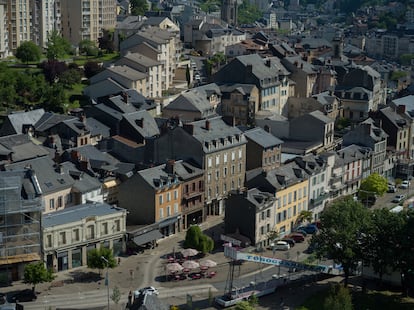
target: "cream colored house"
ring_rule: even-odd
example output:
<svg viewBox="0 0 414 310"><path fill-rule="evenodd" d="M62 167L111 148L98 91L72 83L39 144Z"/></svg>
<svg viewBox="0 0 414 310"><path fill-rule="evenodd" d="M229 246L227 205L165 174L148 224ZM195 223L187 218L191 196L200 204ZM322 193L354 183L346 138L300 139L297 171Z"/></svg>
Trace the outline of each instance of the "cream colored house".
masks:
<svg viewBox="0 0 414 310"><path fill-rule="evenodd" d="M87 255L89 251L102 247L106 247L112 249L115 256L118 255L125 250L126 220L127 210L109 205L105 203L95 203L93 204L84 204L76 206L42 216L43 253L47 268L53 268L54 271L61 271L87 265Z"/></svg>

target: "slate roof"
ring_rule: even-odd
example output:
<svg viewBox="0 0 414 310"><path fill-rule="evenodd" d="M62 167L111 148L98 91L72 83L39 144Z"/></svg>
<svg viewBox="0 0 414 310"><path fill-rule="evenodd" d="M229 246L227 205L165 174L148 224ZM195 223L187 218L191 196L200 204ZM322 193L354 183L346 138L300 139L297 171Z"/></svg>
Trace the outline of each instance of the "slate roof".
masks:
<svg viewBox="0 0 414 310"><path fill-rule="evenodd" d="M125 58L131 61L141 65L145 67L149 67L161 65L162 64L158 61L154 60L139 53L135 53L127 52L127 54L122 58Z"/></svg>
<svg viewBox="0 0 414 310"><path fill-rule="evenodd" d="M45 112L42 116L36 123L34 126L36 131L42 132L46 132L47 131L54 126L62 122L63 121L73 119L77 119L76 117L67 115L57 114L50 112Z"/></svg>
<svg viewBox="0 0 414 310"><path fill-rule="evenodd" d="M334 122L334 120L327 116L325 114L318 110L311 112L308 114L316 119L320 120L322 122L327 124L330 123Z"/></svg>
<svg viewBox="0 0 414 310"><path fill-rule="evenodd" d="M78 151L82 158L89 160L92 169L100 169L113 170L119 161L108 153L100 151L95 147L91 145L85 145L75 148L67 149L68 154L72 151Z"/></svg>
<svg viewBox="0 0 414 310"><path fill-rule="evenodd" d="M247 202L248 201L255 206L257 212L270 207L275 201L275 199L272 195L272 194L267 192L263 192L256 188L253 188L248 190L246 198Z"/></svg>
<svg viewBox="0 0 414 310"><path fill-rule="evenodd" d="M93 100L95 100L99 97L101 97L118 93L124 91L126 88L119 83L113 79L109 77L87 86L83 91L83 93Z"/></svg>
<svg viewBox="0 0 414 310"><path fill-rule="evenodd" d="M107 70L111 71L113 73L124 77L132 81L142 80L147 78L147 74L138 71L133 69L130 67L123 65L119 66L115 66L107 68Z"/></svg>
<svg viewBox="0 0 414 310"><path fill-rule="evenodd" d="M128 30L139 29L143 24L142 17L140 16L127 16L125 19L117 23L116 28L117 29Z"/></svg>
<svg viewBox="0 0 414 310"><path fill-rule="evenodd" d="M161 165L142 170L138 171L137 174L141 176L146 182L146 183L152 187L152 188L157 189L170 184L175 184L173 183L179 184L180 182L177 175L167 173L165 169L166 165L167 164L163 164Z"/></svg>
<svg viewBox="0 0 414 310"><path fill-rule="evenodd" d="M371 150L368 148L363 147L353 144L352 144L337 151L335 155L335 161L334 166L335 168L340 167L342 167L348 164L364 158L366 158L370 156Z"/></svg>
<svg viewBox="0 0 414 310"><path fill-rule="evenodd" d="M259 79L274 78L277 74L267 66L264 63L263 59L257 54L251 54L249 55L244 55L236 57L237 60L245 66L252 65L252 74L253 74Z"/></svg>
<svg viewBox="0 0 414 310"><path fill-rule="evenodd" d="M150 138L159 135L160 133L159 129L153 117L145 110L141 110L143 111L137 111L132 113L124 114L123 117L133 128L139 132L142 137L146 138ZM137 121L142 119L143 124L142 126L138 125Z"/></svg>
<svg viewBox="0 0 414 310"><path fill-rule="evenodd" d="M380 111L389 121L393 123L395 127L404 127L409 126L409 125L406 119L405 119L400 115L392 108L391 107L387 107L380 110Z"/></svg>
<svg viewBox="0 0 414 310"><path fill-rule="evenodd" d="M327 91L317 94L311 96L316 99L319 103L323 105L332 104L335 102L336 98L335 96L331 95L330 95L329 91Z"/></svg>
<svg viewBox="0 0 414 310"><path fill-rule="evenodd" d="M83 193L87 193L98 189L102 187L102 183L96 178L91 176L84 172L78 170L72 162L63 162L61 165L64 172L70 175L74 180L73 189L76 189L78 192Z"/></svg>
<svg viewBox="0 0 414 310"><path fill-rule="evenodd" d="M91 136L103 135L101 136L104 138L109 137L110 135L110 128L97 120L95 118L89 117L91 118L86 118L86 124L89 130L90 130Z"/></svg>
<svg viewBox="0 0 414 310"><path fill-rule="evenodd" d="M72 187L74 181L69 175L64 173L62 174L56 169L56 165L52 159L45 156L43 157L27 160L21 162L5 165L5 171L11 171L20 170L29 167L35 172L38 182L43 194L47 194L56 192L65 189Z"/></svg>
<svg viewBox="0 0 414 310"><path fill-rule="evenodd" d="M50 213L42 215L42 228L48 228L75 222L82 221L82 220L92 216L104 216L108 215L121 214L125 212L125 210L118 207L115 207L105 203L90 203L86 204L78 205L70 207Z"/></svg>
<svg viewBox="0 0 414 310"><path fill-rule="evenodd" d="M239 144L245 144L247 139L242 135L242 131L236 127L230 126L223 121L221 117L215 117L210 119L197 121L191 123L194 129L193 134L194 138L198 140L199 142L203 144L210 141L218 140L221 138L226 138L229 136L240 136ZM206 122L209 122L210 129L208 130L206 127Z"/></svg>
<svg viewBox="0 0 414 310"><path fill-rule="evenodd" d="M176 173L180 180L185 181L204 174L204 170L194 166L187 162L180 160L181 161L176 161L174 165L174 172Z"/></svg>
<svg viewBox="0 0 414 310"><path fill-rule="evenodd" d="M303 182L303 180L307 178L307 176L302 169L298 168L295 162L291 162L283 165L277 168L271 170L267 172L266 177L268 181L276 190L280 190L295 184Z"/></svg>
<svg viewBox="0 0 414 310"><path fill-rule="evenodd" d="M404 105L406 110L406 112L408 112L411 117L413 117L414 105L414 95L408 95L410 96L401 97L403 98L393 99L392 102L397 106Z"/></svg>
<svg viewBox="0 0 414 310"><path fill-rule="evenodd" d="M6 116L9 120L16 134L20 134L22 133L23 125L33 125L33 127L43 115L45 113L44 109L37 109L32 111L24 112L20 112L12 113Z"/></svg>
<svg viewBox="0 0 414 310"><path fill-rule="evenodd" d="M5 155L12 154L12 160L15 162L21 161L33 158L45 156L49 154L47 150L41 146L36 144L31 141L28 135L24 134L17 134L15 135L11 135L0 137L0 154Z"/></svg>
<svg viewBox="0 0 414 310"><path fill-rule="evenodd" d="M250 94L252 91L256 86L254 84L250 84L232 83L227 83L229 84L224 84L219 86L222 93L237 91L243 95Z"/></svg>
<svg viewBox="0 0 414 310"><path fill-rule="evenodd" d="M313 65L312 64L305 61L299 56L297 55L293 55L295 56L286 56L284 59L293 65L296 63L298 64L297 67L309 74L316 74L316 72ZM303 68L302 66L303 64Z"/></svg>
<svg viewBox="0 0 414 310"><path fill-rule="evenodd" d="M247 139L252 141L259 145L265 149L280 145L284 142L278 138L274 136L270 133L259 127L258 127L251 129L244 132L244 134L247 138Z"/></svg>

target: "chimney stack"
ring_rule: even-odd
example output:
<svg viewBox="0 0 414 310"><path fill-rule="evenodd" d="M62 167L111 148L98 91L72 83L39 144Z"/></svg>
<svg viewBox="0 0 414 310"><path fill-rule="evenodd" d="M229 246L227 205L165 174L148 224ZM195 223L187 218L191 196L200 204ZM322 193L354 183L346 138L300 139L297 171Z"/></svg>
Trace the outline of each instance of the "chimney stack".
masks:
<svg viewBox="0 0 414 310"><path fill-rule="evenodd" d="M271 61L272 60L268 59L266 61L266 66L270 68L271 66Z"/></svg>
<svg viewBox="0 0 414 310"><path fill-rule="evenodd" d="M205 122L205 129L209 131L210 129L210 122L211 121L207 120Z"/></svg>
<svg viewBox="0 0 414 310"><path fill-rule="evenodd" d="M175 160L171 159L169 159L166 164L165 169L165 171L169 174L174 174L174 170Z"/></svg>
<svg viewBox="0 0 414 310"><path fill-rule="evenodd" d="M121 95L123 100L127 105L128 103L128 94L126 92L122 92Z"/></svg>
<svg viewBox="0 0 414 310"><path fill-rule="evenodd" d="M398 105L397 108L397 113L400 114L404 114L406 110L406 106L404 105Z"/></svg>

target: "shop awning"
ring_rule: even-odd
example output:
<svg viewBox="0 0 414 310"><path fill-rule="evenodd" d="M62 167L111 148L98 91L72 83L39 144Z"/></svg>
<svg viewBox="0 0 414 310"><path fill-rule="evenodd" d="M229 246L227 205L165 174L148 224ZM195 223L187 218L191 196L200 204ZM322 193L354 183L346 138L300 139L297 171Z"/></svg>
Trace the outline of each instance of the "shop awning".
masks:
<svg viewBox="0 0 414 310"><path fill-rule="evenodd" d="M138 246L154 241L159 239L163 237L163 235L157 230L153 230L151 231L150 231L140 235L134 236L133 240L135 244L139 245Z"/></svg>
<svg viewBox="0 0 414 310"><path fill-rule="evenodd" d="M170 218L163 221L158 224L160 229L161 228L168 226L177 222L179 218L180 217L176 216L171 218Z"/></svg>

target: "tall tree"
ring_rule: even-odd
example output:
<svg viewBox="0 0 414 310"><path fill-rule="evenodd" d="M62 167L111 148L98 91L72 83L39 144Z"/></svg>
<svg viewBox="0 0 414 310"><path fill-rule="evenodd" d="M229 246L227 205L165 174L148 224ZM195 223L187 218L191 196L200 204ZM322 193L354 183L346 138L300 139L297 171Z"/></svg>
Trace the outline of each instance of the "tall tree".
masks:
<svg viewBox="0 0 414 310"><path fill-rule="evenodd" d="M371 197L375 195L381 196L388 190L388 186L387 179L377 173L373 173L366 178L361 182L360 190L358 193L359 198L364 199Z"/></svg>
<svg viewBox="0 0 414 310"><path fill-rule="evenodd" d="M25 266L24 273L24 282L30 284L32 284L32 289L34 293L35 291L35 286L38 284L45 282L51 282L55 277L51 269L47 270L45 267L43 262L38 262L36 263L32 263Z"/></svg>
<svg viewBox="0 0 414 310"><path fill-rule="evenodd" d="M47 50L46 55L48 60L56 60L60 58L62 58L66 55L70 53L71 49L71 46L69 42L64 38L55 30L54 30L49 34L48 38L46 50Z"/></svg>
<svg viewBox="0 0 414 310"><path fill-rule="evenodd" d="M41 53L40 49L36 44L31 41L26 41L22 43L21 43L19 47L17 48L15 56L21 61L27 64L27 63L32 62L37 62L39 61L41 57Z"/></svg>
<svg viewBox="0 0 414 310"><path fill-rule="evenodd" d="M331 289L329 295L325 298L324 302L323 307L324 310L352 310L353 308L352 301L352 297L348 289L340 285L335 285L331 287Z"/></svg>
<svg viewBox="0 0 414 310"><path fill-rule="evenodd" d="M108 53L112 53L115 51L114 36L114 30L103 29L103 35L98 40L99 44L99 48L102 50L104 50Z"/></svg>
<svg viewBox="0 0 414 310"><path fill-rule="evenodd" d="M331 257L337 263L341 263L344 271L345 279L344 284L347 285L349 276L363 258L363 248L361 244L365 242L364 239L370 227L370 222L369 211L361 204L350 197L346 197L333 203L331 206L327 207L321 215L321 228L318 233L312 237L312 242L315 246L316 255L319 257Z"/></svg>
<svg viewBox="0 0 414 310"><path fill-rule="evenodd" d="M112 268L116 267L116 261L113 255L113 254L112 250L104 247L102 247L98 249L94 249L88 252L87 263L88 267L94 269L99 269L99 273L101 273L101 270L107 267ZM110 263L107 266L107 262L101 257L103 257Z"/></svg>
<svg viewBox="0 0 414 310"><path fill-rule="evenodd" d="M199 226L195 225L192 225L187 231L184 243L184 247L188 248L192 248L196 249L204 254L210 252L214 247L214 241L208 236L204 234L201 230Z"/></svg>
<svg viewBox="0 0 414 310"><path fill-rule="evenodd" d="M132 0L130 1L131 9L131 14L137 16L141 16L145 15L145 12L147 12L149 8L148 3L146 0Z"/></svg>
<svg viewBox="0 0 414 310"><path fill-rule="evenodd" d="M395 245L397 253L394 266L400 271L401 275L401 282L403 290L403 294L406 296L410 288L414 292L414 241L414 212L411 208L407 211L403 211L402 215L405 221L404 226L399 237L399 242Z"/></svg>
<svg viewBox="0 0 414 310"><path fill-rule="evenodd" d="M366 246L364 260L370 263L370 264L379 277L380 283L382 283L383 274L393 271L391 269L395 264L396 258L398 254L396 245L400 243L400 236L403 230L405 222L402 214L390 212L388 209L375 209L371 216L372 218L372 223L365 246Z"/></svg>

